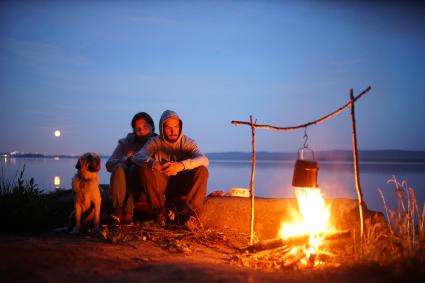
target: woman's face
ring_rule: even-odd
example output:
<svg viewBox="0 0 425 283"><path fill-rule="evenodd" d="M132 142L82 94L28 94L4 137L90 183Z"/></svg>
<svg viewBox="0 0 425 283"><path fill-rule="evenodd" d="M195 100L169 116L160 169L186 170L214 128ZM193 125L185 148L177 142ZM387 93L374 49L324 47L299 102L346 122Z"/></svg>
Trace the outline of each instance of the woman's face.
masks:
<svg viewBox="0 0 425 283"><path fill-rule="evenodd" d="M137 120L136 121L133 129L133 133L138 137L145 137L150 136L152 132L152 128L150 124L144 119L139 119Z"/></svg>

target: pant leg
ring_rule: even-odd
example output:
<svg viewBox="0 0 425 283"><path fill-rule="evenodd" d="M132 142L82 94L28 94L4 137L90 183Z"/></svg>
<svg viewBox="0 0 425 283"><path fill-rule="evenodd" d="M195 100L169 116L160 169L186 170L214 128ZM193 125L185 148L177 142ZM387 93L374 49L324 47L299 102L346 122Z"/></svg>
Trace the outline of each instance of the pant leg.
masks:
<svg viewBox="0 0 425 283"><path fill-rule="evenodd" d="M134 207L135 203L135 201L139 199L140 193L145 190L144 186L142 185L144 184L139 181L138 171L138 167L137 166L133 164L128 167L127 176L127 187L125 199L123 207L123 212L126 213L133 214Z"/></svg>
<svg viewBox="0 0 425 283"><path fill-rule="evenodd" d="M169 177L155 170L148 168L142 167L138 167L139 177L140 182L143 183L144 187L146 191L148 202L149 202L154 213L161 211L164 206L165 202L165 194L168 185Z"/></svg>
<svg viewBox="0 0 425 283"><path fill-rule="evenodd" d="M112 210L113 215L121 215L124 202L126 194L127 180L127 175L128 167L124 164L117 164L114 168L111 174L110 179L110 191Z"/></svg>
<svg viewBox="0 0 425 283"><path fill-rule="evenodd" d="M207 189L208 174L208 170L205 166L201 166L194 169L188 171L184 171L178 174L173 180L172 188L169 188L182 196L186 196L185 198L189 208L198 214L202 212L204 205L204 201Z"/></svg>

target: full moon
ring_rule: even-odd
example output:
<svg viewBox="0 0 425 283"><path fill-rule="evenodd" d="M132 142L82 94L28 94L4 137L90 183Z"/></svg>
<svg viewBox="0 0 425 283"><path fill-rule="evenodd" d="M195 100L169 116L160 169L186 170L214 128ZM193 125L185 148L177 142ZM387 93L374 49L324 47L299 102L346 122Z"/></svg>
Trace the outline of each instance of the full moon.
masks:
<svg viewBox="0 0 425 283"><path fill-rule="evenodd" d="M54 132L54 136L56 137L60 137L61 135L61 131L57 130Z"/></svg>

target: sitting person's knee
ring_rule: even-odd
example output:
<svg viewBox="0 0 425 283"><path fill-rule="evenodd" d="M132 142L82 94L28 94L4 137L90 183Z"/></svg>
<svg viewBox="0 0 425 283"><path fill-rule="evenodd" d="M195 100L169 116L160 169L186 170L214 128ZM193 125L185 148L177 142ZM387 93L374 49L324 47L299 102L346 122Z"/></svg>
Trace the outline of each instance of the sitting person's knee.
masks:
<svg viewBox="0 0 425 283"><path fill-rule="evenodd" d="M198 168L197 166L198 174L199 174L203 176L208 177L209 173L207 167L203 166L199 166Z"/></svg>
<svg viewBox="0 0 425 283"><path fill-rule="evenodd" d="M142 177L147 176L149 176L153 174L155 172L151 169L153 168L149 168L141 166L136 166L135 169L137 171L138 175Z"/></svg>
<svg viewBox="0 0 425 283"><path fill-rule="evenodd" d="M124 164L117 164L114 168L112 172L112 175L125 175L128 169L128 167Z"/></svg>

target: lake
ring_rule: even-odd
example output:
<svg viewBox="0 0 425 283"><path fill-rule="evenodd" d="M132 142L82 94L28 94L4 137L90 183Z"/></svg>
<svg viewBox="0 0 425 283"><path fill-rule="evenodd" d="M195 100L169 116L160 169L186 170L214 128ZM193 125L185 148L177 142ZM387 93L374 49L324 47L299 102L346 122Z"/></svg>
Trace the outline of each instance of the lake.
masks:
<svg viewBox="0 0 425 283"><path fill-rule="evenodd" d="M394 201L394 185L385 183L394 175L399 181L406 180L410 187L414 188L418 201L423 205L425 198L425 163L390 163L368 162L359 164L360 179L365 200L369 209L383 211L382 201L378 192L378 188L382 188L388 202ZM71 188L71 177L75 174L76 158L1 158L0 164L4 176L9 179L13 179L25 164L24 178L28 180L33 177L40 188L46 192L53 191L58 188ZM255 180L255 195L263 197L288 198L294 197L294 191L291 185L294 161L257 161ZM318 182L322 192L327 198L357 198L354 180L353 166L352 162L319 162ZM251 161L232 161L210 160L208 188L208 192L219 190L227 191L231 188L236 187L249 188L251 169ZM109 183L109 175L104 166L106 159L102 159L102 168L100 172L100 179L103 184Z"/></svg>

